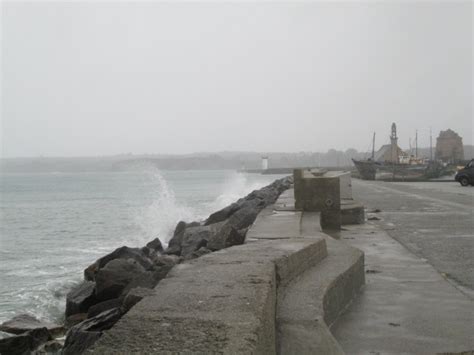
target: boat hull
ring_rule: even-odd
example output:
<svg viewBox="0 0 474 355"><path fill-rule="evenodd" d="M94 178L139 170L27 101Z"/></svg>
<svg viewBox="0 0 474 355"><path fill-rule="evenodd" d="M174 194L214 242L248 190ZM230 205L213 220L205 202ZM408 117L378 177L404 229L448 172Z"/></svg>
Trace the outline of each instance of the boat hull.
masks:
<svg viewBox="0 0 474 355"><path fill-rule="evenodd" d="M436 163L424 164L401 164L381 163L369 160L353 160L361 178L365 180L375 180L398 181L423 181L439 177L444 175L445 171L444 167L441 165Z"/></svg>

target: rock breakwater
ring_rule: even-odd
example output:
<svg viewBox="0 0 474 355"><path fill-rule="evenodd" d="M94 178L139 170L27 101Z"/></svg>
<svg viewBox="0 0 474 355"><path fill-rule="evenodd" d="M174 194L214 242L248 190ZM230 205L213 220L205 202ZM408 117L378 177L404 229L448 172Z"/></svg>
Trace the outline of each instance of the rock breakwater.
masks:
<svg viewBox="0 0 474 355"><path fill-rule="evenodd" d="M100 337L103 331L110 329L118 320L143 298L153 294L153 290L176 264L225 248L245 243L246 232L256 219L259 212L267 206L274 203L282 192L291 187L292 177L287 177L276 181L269 185L253 192L222 209L211 214L206 220L190 222L180 221L177 225L166 250L157 237L142 248L132 248L123 246L100 258L84 270L84 281L69 292L66 299L65 326L67 330L62 354L80 354L93 345ZM43 325L36 323L37 327L29 328L28 333L23 333L0 340L1 353L22 353L27 346L30 352L41 351L45 344L52 341L54 335ZM41 329L41 337L30 333L36 329ZM59 349L56 341L55 350Z"/></svg>

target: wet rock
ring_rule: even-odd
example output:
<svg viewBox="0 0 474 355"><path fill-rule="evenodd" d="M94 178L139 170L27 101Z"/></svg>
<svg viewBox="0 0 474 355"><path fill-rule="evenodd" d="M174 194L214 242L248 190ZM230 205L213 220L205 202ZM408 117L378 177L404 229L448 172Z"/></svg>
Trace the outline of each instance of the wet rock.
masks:
<svg viewBox="0 0 474 355"><path fill-rule="evenodd" d="M155 239L146 244L146 247L160 253L163 252L163 247L161 242L160 239L156 238Z"/></svg>
<svg viewBox="0 0 474 355"><path fill-rule="evenodd" d="M15 355L20 354L22 355L31 353L41 345L52 339L50 332L48 331L46 327L34 329L21 334L1 339L0 340L0 354L4 354Z"/></svg>
<svg viewBox="0 0 474 355"><path fill-rule="evenodd" d="M133 286L136 287L141 287L154 288L160 280L161 280L166 277L169 272L175 264L170 263L168 264L155 266L150 272L151 272L154 282L153 284L148 285L144 283L140 284L138 283Z"/></svg>
<svg viewBox="0 0 474 355"><path fill-rule="evenodd" d="M96 283L95 295L98 300L107 300L119 297L122 291L134 280L147 276L146 270L134 259L116 259L107 263L107 265L99 270L95 277Z"/></svg>
<svg viewBox="0 0 474 355"><path fill-rule="evenodd" d="M70 328L75 325L83 321L87 318L87 313L76 313L66 318L65 323L66 328Z"/></svg>
<svg viewBox="0 0 474 355"><path fill-rule="evenodd" d="M231 225L224 225L218 232L211 235L207 245L207 248L213 251L215 251L235 245L239 245L244 243L245 237L245 233L241 233Z"/></svg>
<svg viewBox="0 0 474 355"><path fill-rule="evenodd" d="M204 224L205 226L224 221L227 219L241 207L241 204L237 203L232 203L232 204L218 211L211 214L206 220Z"/></svg>
<svg viewBox="0 0 474 355"><path fill-rule="evenodd" d="M166 249L165 254L176 255L181 255L182 240L186 229L187 228L195 227L200 225L201 224L197 222L187 223L183 221L180 221L177 225L173 234L173 237L170 239L167 250Z"/></svg>
<svg viewBox="0 0 474 355"><path fill-rule="evenodd" d="M247 195L245 199L248 201L256 199L262 201L264 206L274 203L280 194L278 190L273 188L270 186L261 189L252 191L249 195Z"/></svg>
<svg viewBox="0 0 474 355"><path fill-rule="evenodd" d="M122 314L121 310L118 308L114 308L101 313L94 317L86 320L76 325L69 330L67 334L62 354L66 355L69 354L80 354L93 345L99 338L104 330L110 329L120 318Z"/></svg>
<svg viewBox="0 0 474 355"><path fill-rule="evenodd" d="M203 247L193 252L185 257L185 260L189 260L194 259L200 257L204 255L212 252L213 251L205 247Z"/></svg>
<svg viewBox="0 0 474 355"><path fill-rule="evenodd" d="M154 264L157 266L173 266L180 263L182 259L181 257L174 255L160 255L153 259Z"/></svg>
<svg viewBox="0 0 474 355"><path fill-rule="evenodd" d="M180 221L177 225L174 232L173 236L170 240L168 244L168 248L166 249L165 254L176 255L180 255L181 253L181 244L184 232L186 228L186 224L184 221Z"/></svg>
<svg viewBox="0 0 474 355"><path fill-rule="evenodd" d="M34 317L28 314L21 314L14 317L10 320L6 321L0 325L0 331L13 334L21 334L28 331L41 328L47 328L51 334L60 334L64 332L64 327L60 325L49 323L50 322L41 321Z"/></svg>
<svg viewBox="0 0 474 355"><path fill-rule="evenodd" d="M194 227L186 228L183 235L181 246L181 254L185 257L195 251L196 251L202 247L206 247L208 241L211 236L214 229L210 226L198 226Z"/></svg>
<svg viewBox="0 0 474 355"><path fill-rule="evenodd" d="M130 290L126 295L122 303L121 310L124 313L128 312L133 306L144 298L153 294L155 292L151 289L147 288L138 287Z"/></svg>
<svg viewBox="0 0 474 355"><path fill-rule="evenodd" d="M148 258L146 254L142 249L138 248L131 248L124 246L115 250L111 253L99 259L83 271L85 280L94 281L97 273L110 262L117 259L132 259L139 263L143 268L147 269L152 266L152 261Z"/></svg>
<svg viewBox="0 0 474 355"><path fill-rule="evenodd" d="M73 327L68 333L66 340L69 336L69 334L72 329L84 331L101 331L109 329L119 320L122 314L119 308L114 308L103 312L92 318L87 319Z"/></svg>
<svg viewBox="0 0 474 355"><path fill-rule="evenodd" d="M123 290L120 295L120 298L130 290L133 288L140 287L147 288L151 289L155 287L161 279L165 277L169 269L165 269L157 268L157 270L152 270L145 273L133 279Z"/></svg>
<svg viewBox="0 0 474 355"><path fill-rule="evenodd" d="M101 302L89 308L87 315L87 318L91 318L94 317L99 314L110 309L120 307L121 305L121 301L117 298L113 299L112 299Z"/></svg>
<svg viewBox="0 0 474 355"><path fill-rule="evenodd" d="M90 307L99 302L95 296L95 283L90 281L85 281L71 290L66 297L66 309L65 313L66 317L70 316L77 313L86 313Z"/></svg>
<svg viewBox="0 0 474 355"><path fill-rule="evenodd" d="M71 330L71 332L67 338L61 354L64 355L76 355L84 353L87 349L93 346L95 342L99 339L103 332L92 332L76 330Z"/></svg>
<svg viewBox="0 0 474 355"><path fill-rule="evenodd" d="M64 345L64 343L60 341L56 340L51 340L40 346L33 354L34 355L58 354L60 353Z"/></svg>
<svg viewBox="0 0 474 355"><path fill-rule="evenodd" d="M242 229L247 228L252 225L261 209L256 206L247 206L249 207L242 208L235 213L227 220L226 224L231 226L235 229L238 230Z"/></svg>

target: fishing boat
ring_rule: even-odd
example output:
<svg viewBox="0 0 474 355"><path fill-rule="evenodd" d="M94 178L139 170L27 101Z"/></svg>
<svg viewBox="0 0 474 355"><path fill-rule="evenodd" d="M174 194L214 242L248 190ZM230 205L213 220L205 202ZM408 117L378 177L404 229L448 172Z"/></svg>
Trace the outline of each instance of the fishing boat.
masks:
<svg viewBox="0 0 474 355"><path fill-rule="evenodd" d="M365 160L358 160L352 159L356 167L361 178L365 180L413 181L421 181L440 177L446 173L446 168L441 164L432 160L417 157L417 154L411 155L402 150L398 145L398 141L396 124L394 122L391 128L390 144L384 145L375 153L375 134L374 132L372 147L372 153L371 157Z"/></svg>

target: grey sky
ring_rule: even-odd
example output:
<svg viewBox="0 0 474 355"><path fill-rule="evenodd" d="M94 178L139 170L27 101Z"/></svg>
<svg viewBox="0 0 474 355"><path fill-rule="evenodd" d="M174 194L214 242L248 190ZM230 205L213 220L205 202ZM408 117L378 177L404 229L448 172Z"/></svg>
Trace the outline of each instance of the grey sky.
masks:
<svg viewBox="0 0 474 355"><path fill-rule="evenodd" d="M377 132L377 146L387 142L392 120L398 124L400 143L404 148L419 129L419 146L428 146L430 125L435 137L441 129L452 128L463 136L465 144L473 144L472 75L472 2L371 2L230 3L72 2L28 3L2 2L2 156L69 156L126 153L182 153L200 151L242 150L251 151L325 151L331 148L368 150L373 130Z"/></svg>

